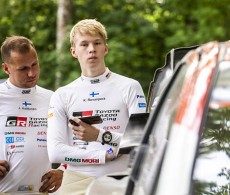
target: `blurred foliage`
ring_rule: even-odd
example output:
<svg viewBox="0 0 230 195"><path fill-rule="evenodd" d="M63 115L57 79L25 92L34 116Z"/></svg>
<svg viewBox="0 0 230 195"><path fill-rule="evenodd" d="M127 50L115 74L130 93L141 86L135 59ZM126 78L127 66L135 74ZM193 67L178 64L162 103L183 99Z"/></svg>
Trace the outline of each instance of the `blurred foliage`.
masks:
<svg viewBox="0 0 230 195"><path fill-rule="evenodd" d="M69 31L74 24L79 20L87 18L96 18L106 26L108 33L109 54L106 58L106 65L113 71L138 80L141 84L146 94L151 80L156 69L164 64L164 58L167 52L174 48L201 44L213 40L224 41L229 39L230 35L228 28L230 17L230 5L227 0L216 1L210 0L189 0L185 1L173 0L175 1L166 0L159 4L156 0L102 0L98 1L92 0L73 0L73 5L71 10L73 18L71 23L68 27L68 31L63 49L64 59L60 61L56 53L56 30L57 0L0 0L0 38L1 44L6 37L14 34L18 34L29 37L34 43L37 49L40 61L41 72L39 84L44 87L55 90L55 75L57 64L61 64L61 85L65 85L76 78L80 75L80 68L77 61L73 59L69 51ZM6 74L0 69L0 78L5 78Z"/></svg>
<svg viewBox="0 0 230 195"><path fill-rule="evenodd" d="M208 110L207 119L203 126L202 135L202 140L201 140L198 152L198 158L199 160L203 159L203 167L209 167L211 163L213 165L214 163L218 164L219 168L213 167L211 173L213 174L208 174L205 180L203 175L200 178L198 173L194 180L193 194L200 195L229 195L230 171L229 167L224 167L220 166L220 162L224 160L223 156L230 159L230 127L229 123L230 119L230 107L216 108L211 108ZM217 177L213 177L213 176L215 172L216 176ZM195 170L197 167L195 163ZM212 179L208 178L211 177Z"/></svg>

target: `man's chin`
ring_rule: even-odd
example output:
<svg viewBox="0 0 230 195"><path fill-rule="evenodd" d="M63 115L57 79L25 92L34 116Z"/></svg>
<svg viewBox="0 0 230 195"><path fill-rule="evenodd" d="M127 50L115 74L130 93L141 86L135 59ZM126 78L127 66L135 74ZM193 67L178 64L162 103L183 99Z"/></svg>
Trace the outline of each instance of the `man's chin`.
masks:
<svg viewBox="0 0 230 195"><path fill-rule="evenodd" d="M38 81L30 81L32 82L27 82L25 85L26 88L31 88L35 86L36 86L37 82Z"/></svg>

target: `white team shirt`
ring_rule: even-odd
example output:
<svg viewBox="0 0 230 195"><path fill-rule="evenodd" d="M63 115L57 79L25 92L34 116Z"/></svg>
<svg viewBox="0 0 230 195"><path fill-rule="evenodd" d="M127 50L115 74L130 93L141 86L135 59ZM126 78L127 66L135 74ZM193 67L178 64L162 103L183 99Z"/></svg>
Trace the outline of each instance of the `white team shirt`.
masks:
<svg viewBox="0 0 230 195"><path fill-rule="evenodd" d="M47 172L51 170L51 164L48 158L47 147L47 115L50 98L53 92L37 86L32 88L25 89L16 87L8 80L0 85L0 160L7 160L10 164L10 170L4 178L0 182L0 192L32 191L37 192L42 184L41 181L42 176Z"/></svg>
<svg viewBox="0 0 230 195"><path fill-rule="evenodd" d="M97 177L108 173L125 170L128 164L128 155L124 155L111 162L105 162L105 158L106 150L112 147L119 147L119 143L127 125L129 117L132 113L142 113L146 112L146 102L143 91L139 83L135 80L117 74L112 72L107 68L104 74L95 78L88 78L82 75L82 76L71 83L58 89L51 97L48 121L48 127L47 140L49 157L51 162L68 164L67 169L75 171L92 176L96 176ZM68 120L74 116L92 116L94 115L99 115L103 118L103 123L94 125L101 130L97 141L93 142L85 142L76 139L73 134L73 130L68 127ZM113 138L109 145L107 144L102 145L100 141L102 133L108 130L113 134Z"/></svg>

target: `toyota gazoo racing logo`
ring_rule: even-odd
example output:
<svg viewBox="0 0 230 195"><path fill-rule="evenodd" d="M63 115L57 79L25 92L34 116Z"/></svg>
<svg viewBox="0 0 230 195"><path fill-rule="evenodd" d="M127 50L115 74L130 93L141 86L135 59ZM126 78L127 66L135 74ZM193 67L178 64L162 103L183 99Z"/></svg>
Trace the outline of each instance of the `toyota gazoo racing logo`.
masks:
<svg viewBox="0 0 230 195"><path fill-rule="evenodd" d="M6 127L10 127L17 126L26 127L27 121L27 117L23 117L9 116L8 118L7 116Z"/></svg>

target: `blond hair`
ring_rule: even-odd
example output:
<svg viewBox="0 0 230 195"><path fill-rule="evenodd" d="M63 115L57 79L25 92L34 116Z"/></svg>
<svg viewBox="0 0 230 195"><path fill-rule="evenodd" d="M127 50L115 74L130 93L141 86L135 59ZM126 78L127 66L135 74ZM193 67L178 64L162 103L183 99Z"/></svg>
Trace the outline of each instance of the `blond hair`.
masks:
<svg viewBox="0 0 230 195"><path fill-rule="evenodd" d="M107 34L105 27L99 22L95 19L84 19L75 24L72 29L70 33L70 42L71 46L74 46L74 39L77 34L82 35L90 35L95 36L99 35L103 40L106 44Z"/></svg>

